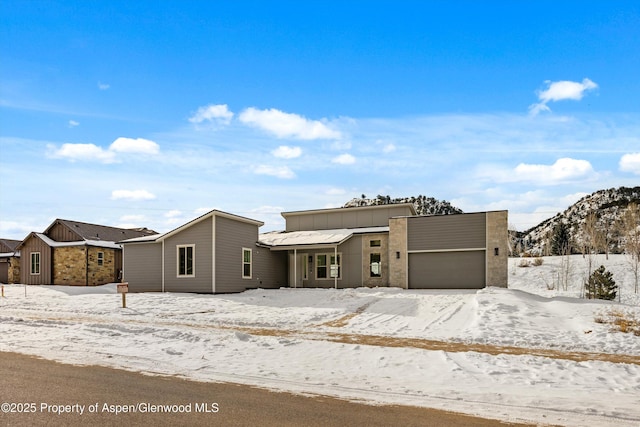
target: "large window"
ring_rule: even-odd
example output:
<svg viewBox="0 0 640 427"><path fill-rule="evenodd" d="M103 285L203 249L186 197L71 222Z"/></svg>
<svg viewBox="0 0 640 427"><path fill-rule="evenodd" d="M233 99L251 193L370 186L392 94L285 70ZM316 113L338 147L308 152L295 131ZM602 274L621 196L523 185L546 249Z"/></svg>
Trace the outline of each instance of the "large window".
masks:
<svg viewBox="0 0 640 427"><path fill-rule="evenodd" d="M374 278L381 277L382 273L381 268L381 255L378 253L371 253L370 256L370 277Z"/></svg>
<svg viewBox="0 0 640 427"><path fill-rule="evenodd" d="M194 259L195 251L195 245L186 245L182 246L177 246L177 266L178 268L177 273L178 277L191 277L195 276L195 263Z"/></svg>
<svg viewBox="0 0 640 427"><path fill-rule="evenodd" d="M335 254L316 254L316 279L333 279L337 277L339 280L341 277L341 254L337 254L337 260Z"/></svg>
<svg viewBox="0 0 640 427"><path fill-rule="evenodd" d="M252 275L252 249L243 248L242 251L243 262L242 263L242 278L247 279L251 279Z"/></svg>
<svg viewBox="0 0 640 427"><path fill-rule="evenodd" d="M40 252L33 252L35 253L31 253L31 257L30 272L33 275L39 275L40 273Z"/></svg>

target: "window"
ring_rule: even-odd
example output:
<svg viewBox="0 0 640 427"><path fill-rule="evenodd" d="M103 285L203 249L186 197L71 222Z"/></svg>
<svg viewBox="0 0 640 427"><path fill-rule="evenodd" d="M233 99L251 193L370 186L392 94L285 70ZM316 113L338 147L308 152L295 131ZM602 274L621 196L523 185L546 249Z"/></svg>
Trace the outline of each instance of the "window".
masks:
<svg viewBox="0 0 640 427"><path fill-rule="evenodd" d="M374 278L377 277L381 277L381 255L378 253L374 253L370 254L370 277Z"/></svg>
<svg viewBox="0 0 640 427"><path fill-rule="evenodd" d="M178 257L178 269L177 273L178 277L191 277L195 276L194 269L195 271L194 260L195 245L186 245L177 247Z"/></svg>
<svg viewBox="0 0 640 427"><path fill-rule="evenodd" d="M31 267L30 271L31 275L39 275L40 273L40 253L38 252L33 252L35 253L31 253L31 263L30 267Z"/></svg>
<svg viewBox="0 0 640 427"><path fill-rule="evenodd" d="M370 247L380 247L381 245L381 240L370 240Z"/></svg>
<svg viewBox="0 0 640 427"><path fill-rule="evenodd" d="M316 279L328 279L341 278L341 254L337 254L337 261L335 254L316 254Z"/></svg>
<svg viewBox="0 0 640 427"><path fill-rule="evenodd" d="M242 268L242 278L247 279L251 279L252 275L252 249L243 248L242 251L243 257Z"/></svg>
<svg viewBox="0 0 640 427"><path fill-rule="evenodd" d="M99 266L103 266L104 262L104 252L98 252L97 255L97 265Z"/></svg>

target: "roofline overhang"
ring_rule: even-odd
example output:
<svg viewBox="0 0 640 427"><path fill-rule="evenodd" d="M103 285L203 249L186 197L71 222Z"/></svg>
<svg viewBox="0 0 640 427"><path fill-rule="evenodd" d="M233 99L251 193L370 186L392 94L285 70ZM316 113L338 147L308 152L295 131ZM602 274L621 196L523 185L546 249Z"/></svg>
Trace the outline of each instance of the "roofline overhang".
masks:
<svg viewBox="0 0 640 427"><path fill-rule="evenodd" d="M160 235L155 241L160 242L182 231L183 230L204 220L217 216L237 221L243 222L254 225L260 227L264 225L264 222L217 210L215 209L184 224L166 233Z"/></svg>
<svg viewBox="0 0 640 427"><path fill-rule="evenodd" d="M400 207L407 207L411 209L412 215L417 215L413 203L400 203L396 204L374 205L367 206L344 207L321 209L294 211L282 212L281 216L285 218L289 216L304 215L321 213L338 212L361 210L366 210L387 208Z"/></svg>

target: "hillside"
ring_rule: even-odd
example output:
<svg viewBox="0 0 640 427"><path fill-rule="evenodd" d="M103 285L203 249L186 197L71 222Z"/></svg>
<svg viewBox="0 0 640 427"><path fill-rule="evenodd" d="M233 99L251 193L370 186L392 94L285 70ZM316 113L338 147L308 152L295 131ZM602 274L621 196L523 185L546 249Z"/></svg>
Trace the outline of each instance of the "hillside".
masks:
<svg viewBox="0 0 640 427"><path fill-rule="evenodd" d="M609 246L612 252L618 251L615 233L615 226L630 203L640 204L640 185L632 188L624 187L600 190L584 197L561 213L524 232L515 234L523 250L535 254L548 254L550 249L550 240L555 227L562 222L568 226L573 246L578 248L581 244L580 230L589 214L593 212L597 215L597 228L607 234L611 242Z"/></svg>
<svg viewBox="0 0 640 427"><path fill-rule="evenodd" d="M363 194L361 198L355 198L346 203L343 207L372 206L379 205L409 203L413 203L418 215L432 215L455 214L463 213L462 210L452 205L448 201L442 200L438 200L432 197L428 197L421 195L414 197L391 198L389 195L385 196L379 195L375 198L369 199Z"/></svg>

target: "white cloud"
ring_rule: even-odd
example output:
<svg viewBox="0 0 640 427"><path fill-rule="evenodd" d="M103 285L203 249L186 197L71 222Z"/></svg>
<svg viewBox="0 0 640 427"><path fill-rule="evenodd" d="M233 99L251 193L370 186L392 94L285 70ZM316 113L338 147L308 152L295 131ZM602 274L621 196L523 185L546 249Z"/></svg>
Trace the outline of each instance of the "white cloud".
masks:
<svg viewBox="0 0 640 427"><path fill-rule="evenodd" d="M100 161L106 163L111 163L115 162L115 154L100 147L93 144L77 144L65 143L59 148L58 148L51 144L47 146L48 150L48 155L53 158L64 158L73 162L81 160L89 160Z"/></svg>
<svg viewBox="0 0 640 427"><path fill-rule="evenodd" d="M211 122L215 121L219 123L225 124L229 124L235 113L229 111L227 104L220 104L216 105L212 104L206 106L200 107L193 116L188 119L190 123L198 124L207 121Z"/></svg>
<svg viewBox="0 0 640 427"><path fill-rule="evenodd" d="M254 171L254 173L262 175L267 175L276 177L284 179L290 179L296 176L294 172L289 168L287 166L283 166L279 167L266 165L259 165Z"/></svg>
<svg viewBox="0 0 640 427"><path fill-rule="evenodd" d="M101 90L107 90L111 87L109 86L111 85L99 82L98 83L98 88Z"/></svg>
<svg viewBox="0 0 640 427"><path fill-rule="evenodd" d="M325 123L315 120L309 120L299 115L285 112L275 109L260 110L251 107L246 109L240 114L239 119L244 124L258 128L273 134L279 138L292 138L304 140L329 139L340 139L341 133L328 127Z"/></svg>
<svg viewBox="0 0 640 427"><path fill-rule="evenodd" d="M569 158L560 158L553 165L531 164L527 164L521 163L514 169L515 179L521 181L527 181L551 184L574 179L582 178L594 173L591 163L589 161Z"/></svg>
<svg viewBox="0 0 640 427"><path fill-rule="evenodd" d="M79 126L80 123L74 120L69 120L68 125L69 128L71 128Z"/></svg>
<svg viewBox="0 0 640 427"><path fill-rule="evenodd" d="M170 211L165 213L164 216L168 218L172 218L179 217L182 215L182 212L178 210L172 210Z"/></svg>
<svg viewBox="0 0 640 427"><path fill-rule="evenodd" d="M619 163L620 170L625 172L629 172L640 175L640 152L638 153L632 153L623 155Z"/></svg>
<svg viewBox="0 0 640 427"><path fill-rule="evenodd" d="M113 190L111 196L111 200L127 200L131 201L152 200L156 198L156 196L146 190Z"/></svg>
<svg viewBox="0 0 640 427"><path fill-rule="evenodd" d="M347 165L352 164L356 162L356 158L350 154L345 153L345 154L340 155L331 160L333 161L331 162L338 164Z"/></svg>
<svg viewBox="0 0 640 427"><path fill-rule="evenodd" d="M536 115L543 111L551 111L547 104L550 102L555 102L563 100L581 100L587 91L596 89L598 85L586 77L582 82L564 81L550 82L552 81L545 81L547 88L537 92L538 98L540 102L530 106L529 109L531 115Z"/></svg>
<svg viewBox="0 0 640 427"><path fill-rule="evenodd" d="M300 157L302 153L302 149L300 147L280 146L271 152L275 157L289 159Z"/></svg>
<svg viewBox="0 0 640 427"><path fill-rule="evenodd" d="M113 163L117 161L116 153L141 154L157 154L159 151L159 145L152 141L140 138L135 139L120 137L115 140L106 150L94 144L85 144L81 143L77 144L69 143L62 144L59 148L52 144L47 145L48 156L52 158L63 158L73 162L78 161L99 161L105 163Z"/></svg>
<svg viewBox="0 0 640 427"><path fill-rule="evenodd" d="M159 145L153 141L141 138L135 138L137 139L123 137L119 137L110 145L109 150L115 152L141 154L158 154L159 150Z"/></svg>
<svg viewBox="0 0 640 427"><path fill-rule="evenodd" d="M396 150L396 146L395 145L390 143L384 146L382 151L386 154L390 153Z"/></svg>
<svg viewBox="0 0 640 427"><path fill-rule="evenodd" d="M148 219L143 215L134 214L132 215L124 215L120 217L120 221L127 223L140 223L145 221ZM129 227L132 228L134 227Z"/></svg>

